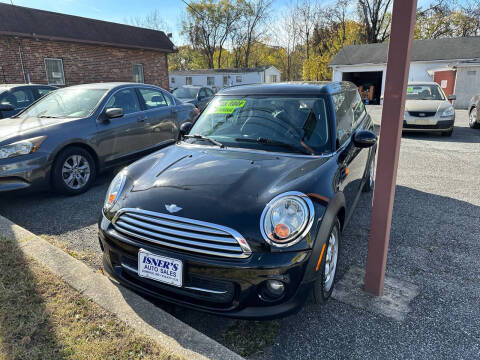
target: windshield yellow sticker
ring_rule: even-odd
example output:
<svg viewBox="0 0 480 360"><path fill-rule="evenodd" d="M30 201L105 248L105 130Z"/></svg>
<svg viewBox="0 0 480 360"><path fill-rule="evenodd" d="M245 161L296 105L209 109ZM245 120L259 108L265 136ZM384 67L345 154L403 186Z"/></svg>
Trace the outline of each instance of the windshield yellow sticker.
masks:
<svg viewBox="0 0 480 360"><path fill-rule="evenodd" d="M222 100L218 102L218 104L214 110L213 113L220 114L229 114L233 113L234 110L238 108L243 108L246 102L246 100Z"/></svg>

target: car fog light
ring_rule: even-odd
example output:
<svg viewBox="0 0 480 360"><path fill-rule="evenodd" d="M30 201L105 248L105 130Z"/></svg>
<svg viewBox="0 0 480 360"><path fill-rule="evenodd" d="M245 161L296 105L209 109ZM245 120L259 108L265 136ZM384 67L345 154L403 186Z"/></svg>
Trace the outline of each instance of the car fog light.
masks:
<svg viewBox="0 0 480 360"><path fill-rule="evenodd" d="M267 280L266 285L265 283L265 288L267 295L271 298L278 298L282 296L285 291L285 286L283 282L276 280Z"/></svg>

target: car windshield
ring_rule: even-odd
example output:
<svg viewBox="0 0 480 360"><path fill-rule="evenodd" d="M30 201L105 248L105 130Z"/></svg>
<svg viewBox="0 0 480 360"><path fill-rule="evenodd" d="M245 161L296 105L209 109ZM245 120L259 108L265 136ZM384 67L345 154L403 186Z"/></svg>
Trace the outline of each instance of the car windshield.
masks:
<svg viewBox="0 0 480 360"><path fill-rule="evenodd" d="M95 109L99 102L108 90L104 89L67 88L51 92L19 115L17 116L20 118L38 117L53 118L80 118L89 116Z"/></svg>
<svg viewBox="0 0 480 360"><path fill-rule="evenodd" d="M330 140L325 99L321 97L272 96L216 96L202 113L190 131L190 136L198 135L212 139L228 147L246 147L270 151L297 152L308 154L321 154L330 150ZM210 143L204 139L191 137L185 141L192 142L202 142L206 144Z"/></svg>
<svg viewBox="0 0 480 360"><path fill-rule="evenodd" d="M181 87L179 88L174 90L172 93L175 97L182 99L190 99L195 98L199 89L197 88Z"/></svg>
<svg viewBox="0 0 480 360"><path fill-rule="evenodd" d="M407 90L407 100L445 100L444 96L439 86L434 84L430 85L408 85Z"/></svg>

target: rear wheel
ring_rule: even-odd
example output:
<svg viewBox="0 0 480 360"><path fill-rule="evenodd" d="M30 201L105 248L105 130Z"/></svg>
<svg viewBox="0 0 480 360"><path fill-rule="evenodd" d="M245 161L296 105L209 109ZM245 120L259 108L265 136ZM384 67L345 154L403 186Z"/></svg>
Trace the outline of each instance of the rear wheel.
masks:
<svg viewBox="0 0 480 360"><path fill-rule="evenodd" d="M333 291L336 277L340 246L340 223L337 217L331 230L328 238L324 246L322 256L318 277L314 284L313 293L315 302L318 304L324 304L330 297Z"/></svg>
<svg viewBox="0 0 480 360"><path fill-rule="evenodd" d="M60 193L68 195L76 195L85 192L92 184L96 175L96 167L94 159L88 151L79 147L72 146L63 150L57 157L52 168L52 183L55 190Z"/></svg>
<svg viewBox="0 0 480 360"><path fill-rule="evenodd" d="M474 128L475 129L480 128L480 124L478 121L478 117L477 110L474 106L470 111L469 116L469 124L470 128Z"/></svg>

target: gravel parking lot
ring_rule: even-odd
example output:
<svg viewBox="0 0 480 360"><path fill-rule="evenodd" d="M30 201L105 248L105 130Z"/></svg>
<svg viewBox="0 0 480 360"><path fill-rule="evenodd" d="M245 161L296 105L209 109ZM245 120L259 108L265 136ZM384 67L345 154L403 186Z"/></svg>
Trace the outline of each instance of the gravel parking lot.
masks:
<svg viewBox="0 0 480 360"><path fill-rule="evenodd" d="M411 305L412 311L402 323L355 308L335 300L330 301L324 308L309 303L299 314L271 323L268 328L258 323L251 323L250 331L261 337L264 332L273 331L274 344L253 357L265 359L337 358L428 359L444 358L467 359L480 358L480 238L480 130L473 130L468 127L466 111L458 111L453 137L447 138L432 134L403 135L387 270L388 275L419 285L420 293ZM96 222L103 204L104 195L114 172L110 172L101 176L91 191L76 197L65 197L45 192L34 194L2 194L0 200L0 214L33 232L57 244L95 268L101 268ZM364 267L365 263L369 228L371 195L363 195L352 221L343 236L340 276L353 265ZM227 342L224 331L242 327L242 323L178 308L172 310L179 318L221 342ZM380 108L371 108L372 116L379 118Z"/></svg>

